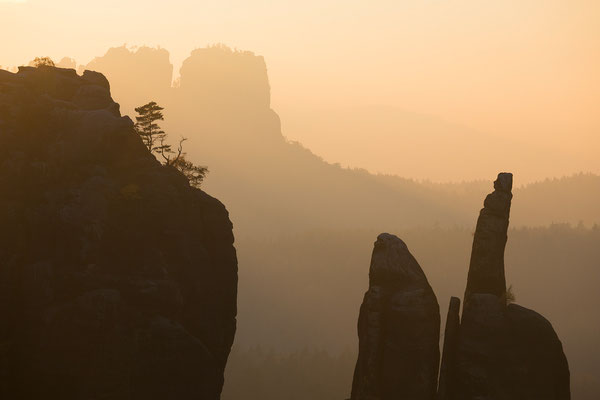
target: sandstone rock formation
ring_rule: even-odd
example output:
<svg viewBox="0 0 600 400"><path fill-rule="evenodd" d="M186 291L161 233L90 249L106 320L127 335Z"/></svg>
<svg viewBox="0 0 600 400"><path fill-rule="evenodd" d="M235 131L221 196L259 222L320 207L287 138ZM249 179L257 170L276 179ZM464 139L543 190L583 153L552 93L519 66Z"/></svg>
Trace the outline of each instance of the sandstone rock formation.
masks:
<svg viewBox="0 0 600 400"><path fill-rule="evenodd" d="M204 108L210 108L213 112L226 107L233 115L244 114L261 113L270 109L270 86L267 74L267 68L264 58L249 51L233 50L223 45L218 45L212 47L195 49L183 63L180 72L180 89L184 92L183 96L195 96L198 101L204 103ZM201 93L210 93L210 97L197 96Z"/></svg>
<svg viewBox="0 0 600 400"><path fill-rule="evenodd" d="M507 235L512 194L512 174L506 173L500 173L494 184L494 191L486 197L483 208L480 213L476 226L465 295L465 304L472 293L490 293L502 298L506 292L504 264L504 252L507 240Z"/></svg>
<svg viewBox="0 0 600 400"><path fill-rule="evenodd" d="M0 227L0 398L15 399L59 398L64 399L218 399L223 382L223 372L235 332L236 320L237 264L231 224L225 206L202 191L191 187L177 170L160 165L144 147L127 117L120 117L119 106L111 99L108 81L100 74L88 71L79 77L74 70L46 67L24 68L15 74L0 70Z"/></svg>
<svg viewBox="0 0 600 400"><path fill-rule="evenodd" d="M352 387L352 400L422 399L455 400L534 400L541 399L570 400L570 380L568 364L559 339L549 321L537 313L507 301L504 261L512 193L512 174L502 172L494 183L494 192L487 196L479 216L474 237L462 316L460 316L460 299L451 297L447 318L439 382L437 378L439 325L439 308L434 294L417 262L402 241L393 235L383 234L378 237L372 256L369 287L362 304L358 321L359 341L359 354Z"/></svg>
<svg viewBox="0 0 600 400"><path fill-rule="evenodd" d="M165 99L169 97L173 78L173 67L170 61L169 51L160 48L156 49L143 46L131 51L125 45L109 49L104 56L95 58L85 66L81 68L100 72L107 77L111 84L111 92L114 99L119 102L123 113L134 113L134 108L147 103L152 100L156 101L164 107ZM130 93L137 93L136 100L131 98Z"/></svg>
<svg viewBox="0 0 600 400"><path fill-rule="evenodd" d="M439 328L440 318L437 300L421 268L402 240L391 234L380 234L375 242L369 274L369 287L361 306L358 324L359 344L359 355L355 370L351 396L352 400L433 399L435 395L439 358Z"/></svg>
<svg viewBox="0 0 600 400"><path fill-rule="evenodd" d="M540 315L535 312L514 304L507 305L504 263L504 251L506 243L511 201L512 174L500 173L494 184L495 191L487 197L477 222L460 326L457 328L458 312L457 301L451 302L447 324L442 368L438 395L440 399L473 400L510 400L552 399L561 400L570 398L569 369L561 344L550 323Z"/></svg>

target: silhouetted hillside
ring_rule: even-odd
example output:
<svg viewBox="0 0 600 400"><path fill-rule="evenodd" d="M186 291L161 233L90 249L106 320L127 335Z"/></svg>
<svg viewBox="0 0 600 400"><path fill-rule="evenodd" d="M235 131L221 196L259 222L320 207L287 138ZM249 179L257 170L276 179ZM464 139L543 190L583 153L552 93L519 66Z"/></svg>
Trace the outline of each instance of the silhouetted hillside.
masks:
<svg viewBox="0 0 600 400"><path fill-rule="evenodd" d="M300 141L314 153L324 155L329 162L339 162L343 165L358 166L372 171L437 181L455 181L481 179L495 174L498 169L514 171L520 182L530 182L547 177L569 175L582 170L587 171L591 162L585 157L553 145L550 140L532 141L530 137L518 138L512 131L502 134L476 130L471 127L448 121L435 115L421 114L396 107L383 105L358 105L351 107L321 104L312 106L304 104L288 103L283 106L278 106L277 111L281 117L283 130L287 137ZM574 126L572 131L580 133L579 128Z"/></svg>
<svg viewBox="0 0 600 400"><path fill-rule="evenodd" d="M559 223L567 223L575 225L582 223L589 227L600 222L600 208L597 203L600 198L600 176L589 173L581 173L570 176L557 178L549 178L543 181L531 183L514 189L515 199L511 209L511 225L527 227L542 226ZM422 191L428 193L433 193L441 203L454 202L455 207L463 214L469 213L469 209L477 209L480 203L477 199L485 193L486 181L475 181L455 183L434 183L426 181L421 181ZM379 181L400 191L408 190L409 186L406 180L392 175L375 175Z"/></svg>
<svg viewBox="0 0 600 400"><path fill-rule="evenodd" d="M284 131L290 138L301 138L303 144L318 154L326 154L328 160L338 161L345 165L355 165L374 171L385 171L403 176L446 181L468 179L485 174L494 175L499 167L506 170L533 170L537 168L526 155L532 152L531 144L526 146L508 136L493 136L486 132L478 132L468 127L446 121L431 115L422 115L393 107L372 105L343 108L291 108L278 111L282 118ZM546 149L542 154L545 160L559 155ZM365 142L365 132L369 132L369 140ZM490 143L494 144L494 150L490 152ZM543 176L544 171L535 170Z"/></svg>
<svg viewBox="0 0 600 400"><path fill-rule="evenodd" d="M513 218L519 225L534 226L541 226L550 223L562 223L567 222L573 224L583 223L590 227L592 223L600 224L600 176L592 174L578 174L569 177L555 178L550 178L540 182L532 183L516 190L515 195Z"/></svg>

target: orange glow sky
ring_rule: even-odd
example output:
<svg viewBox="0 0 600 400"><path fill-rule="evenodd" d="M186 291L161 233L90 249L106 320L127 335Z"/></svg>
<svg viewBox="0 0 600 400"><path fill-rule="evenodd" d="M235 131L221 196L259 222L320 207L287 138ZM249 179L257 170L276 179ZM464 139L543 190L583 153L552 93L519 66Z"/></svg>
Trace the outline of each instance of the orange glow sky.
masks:
<svg viewBox="0 0 600 400"><path fill-rule="evenodd" d="M581 170L600 172L600 0L515 0L493 1L469 0L383 0L365 1L311 0L287 2L229 0L156 2L104 0L99 2L64 0L0 1L0 66L24 64L38 55L48 55L57 60L67 55L85 64L111 47L124 44L159 46L169 49L176 70L193 48L220 42L263 55L267 62L272 89L273 108L284 116L297 114L306 108L335 108L382 105L433 116L492 136L507 135L528 143L539 143L565 154L565 174ZM327 158L328 144L316 134L303 136L302 132L291 132L290 136L303 142ZM384 169L374 162L370 169Z"/></svg>

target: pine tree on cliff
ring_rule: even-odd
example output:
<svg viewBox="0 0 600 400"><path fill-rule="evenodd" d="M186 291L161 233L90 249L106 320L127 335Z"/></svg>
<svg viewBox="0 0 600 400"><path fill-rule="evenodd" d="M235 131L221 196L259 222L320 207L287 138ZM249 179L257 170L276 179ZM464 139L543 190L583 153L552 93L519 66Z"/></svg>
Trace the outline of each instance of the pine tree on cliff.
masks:
<svg viewBox="0 0 600 400"><path fill-rule="evenodd" d="M156 122L164 120L163 112L164 108L159 106L156 102L152 101L144 105L134 109L140 115L135 117L136 119L135 129L142 139L145 145L150 152L160 151L160 146L156 146L156 143L165 142L166 134Z"/></svg>
<svg viewBox="0 0 600 400"><path fill-rule="evenodd" d="M152 101L144 105L134 109L139 114L136 118L135 130L140 136L144 144L149 151L162 157L164 165L173 167L177 169L185 175L191 186L200 187L201 183L208 172L208 168L203 166L196 166L185 158L186 154L183 150L183 143L188 139L183 137L180 140L176 152L170 144L166 143L167 133L160 128L157 122L164 120L163 112L164 108L159 106L156 102Z"/></svg>

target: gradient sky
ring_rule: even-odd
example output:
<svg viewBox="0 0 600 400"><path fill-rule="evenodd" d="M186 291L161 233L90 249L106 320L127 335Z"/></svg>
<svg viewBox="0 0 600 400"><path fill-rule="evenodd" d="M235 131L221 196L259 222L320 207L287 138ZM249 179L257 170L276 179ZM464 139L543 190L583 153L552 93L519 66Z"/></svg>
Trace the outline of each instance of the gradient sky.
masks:
<svg viewBox="0 0 600 400"><path fill-rule="evenodd" d="M301 110L306 107L345 107L384 105L433 116L492 135L509 135L523 141L536 142L579 156L583 162L576 167L600 173L600 0L514 0L492 1L470 0L382 0L366 1L310 0L287 2L229 0L209 1L174 0L163 2L105 0L98 2L66 0L0 1L0 66L24 64L36 56L48 55L57 60L65 56L75 57L79 63L86 63L109 48L123 44L159 46L169 49L176 70L193 48L220 42L265 56L269 70L274 110ZM294 139L304 140L299 132Z"/></svg>

